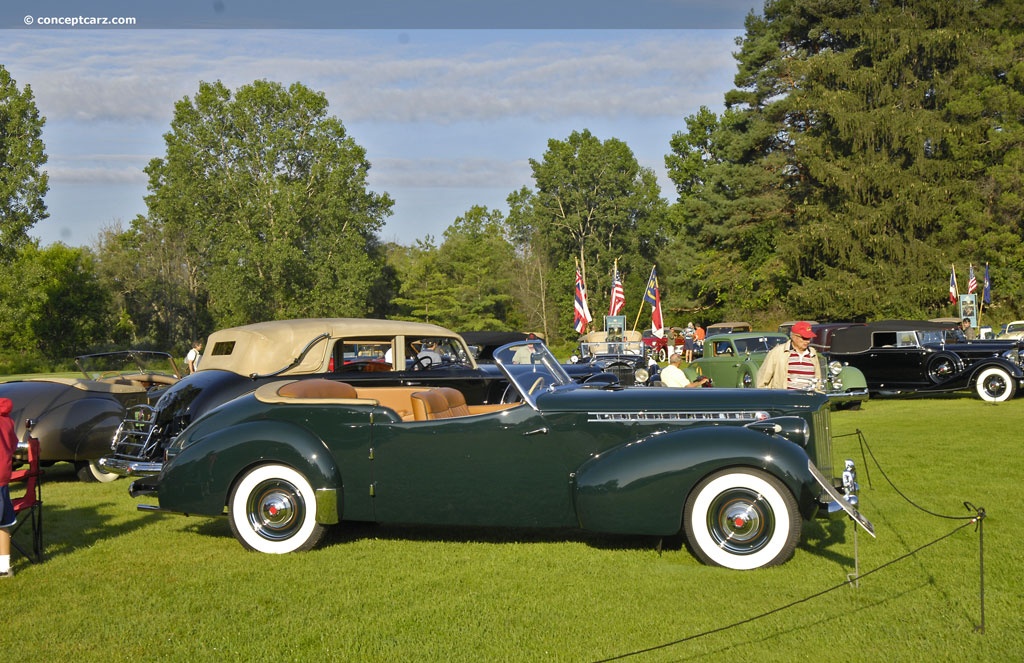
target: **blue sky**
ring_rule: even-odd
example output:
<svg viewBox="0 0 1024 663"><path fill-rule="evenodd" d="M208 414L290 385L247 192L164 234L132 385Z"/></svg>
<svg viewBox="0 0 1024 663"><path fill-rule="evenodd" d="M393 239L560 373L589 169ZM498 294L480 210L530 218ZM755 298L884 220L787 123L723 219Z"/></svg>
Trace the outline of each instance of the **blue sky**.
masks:
<svg viewBox="0 0 1024 663"><path fill-rule="evenodd" d="M443 7L454 15L429 20L445 27L466 20L484 27L469 29L422 29L425 19L363 16L372 29L350 30L337 27L349 18L298 11L290 18L271 15L285 3L250 3L237 12L238 2L184 2L185 11L172 17L144 16L132 2L36 2L13 2L0 9L0 60L21 87L30 85L46 124L43 136L49 160L50 191L45 200L51 215L31 232L43 245L58 241L74 246L91 245L102 227L123 224L145 211L145 163L164 154L163 133L168 132L175 102L196 92L200 81L219 80L233 89L259 79L301 83L326 94L332 110L371 161L370 188L390 194L396 204L381 237L407 244L428 234L438 238L452 221L475 204L505 211L507 194L532 183L528 160L542 158L549 139L564 139L574 130L588 129L602 140L613 137L626 141L640 162L658 174L664 198L675 197L663 167L671 134L685 128L684 118L705 105L718 112L735 73L735 38L742 35L743 3L719 3L733 12L725 15L695 10L682 0L638 0L632 8L654 7L633 29L606 29L607 18L553 18L490 16L453 17L461 7L491 6L467 0L377 2L374 6ZM65 16L137 16L145 27L98 29L25 27L23 16L44 17ZM189 20L192 6L196 20L230 16L224 27L197 29L176 26ZM331 29L247 28L248 23L321 24ZM531 1L514 5L521 9L545 5L568 9L584 0ZM320 4L310 0L288 4L310 10ZM501 26L519 21L527 26L512 30ZM664 29L678 19L679 24L697 27ZM333 12L355 3L330 4ZM600 7L605 0L591 0L586 7ZM568 27L546 27L545 19Z"/></svg>

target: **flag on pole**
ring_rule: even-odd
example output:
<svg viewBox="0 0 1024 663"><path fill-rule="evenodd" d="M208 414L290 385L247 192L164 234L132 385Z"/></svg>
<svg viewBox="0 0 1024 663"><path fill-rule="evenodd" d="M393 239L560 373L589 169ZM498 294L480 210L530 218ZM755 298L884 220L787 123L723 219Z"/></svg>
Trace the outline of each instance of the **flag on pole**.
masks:
<svg viewBox="0 0 1024 663"><path fill-rule="evenodd" d="M958 299L958 291L956 278L955 273L955 266L956 265L952 266L949 284L949 302L956 302Z"/></svg>
<svg viewBox="0 0 1024 663"><path fill-rule="evenodd" d="M574 300L574 316L573 327L577 334L583 334L588 324L592 321L592 316L589 310L586 291L580 271L577 269L576 274Z"/></svg>
<svg viewBox="0 0 1024 663"><path fill-rule="evenodd" d="M610 317L616 315L623 309L625 303L623 286L617 268L617 260L614 269L609 312Z"/></svg>
<svg viewBox="0 0 1024 663"><path fill-rule="evenodd" d="M991 304L990 278L989 275L989 265L987 262L985 265L985 272L983 286L983 304Z"/></svg>
<svg viewBox="0 0 1024 663"><path fill-rule="evenodd" d="M655 265L652 270L644 296L644 301L652 306L652 332L655 337L662 338L664 334L664 330L661 306L660 301L660 294Z"/></svg>
<svg viewBox="0 0 1024 663"><path fill-rule="evenodd" d="M973 268L973 264L969 264L969 278L967 294L973 294L977 288L977 281L974 272Z"/></svg>

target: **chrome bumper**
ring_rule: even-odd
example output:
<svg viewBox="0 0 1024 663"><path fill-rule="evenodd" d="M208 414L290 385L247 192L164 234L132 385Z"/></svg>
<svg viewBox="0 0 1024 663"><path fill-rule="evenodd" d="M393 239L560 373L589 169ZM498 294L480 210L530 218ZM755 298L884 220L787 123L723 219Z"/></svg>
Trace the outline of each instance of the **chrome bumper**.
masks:
<svg viewBox="0 0 1024 663"><path fill-rule="evenodd" d="M99 466L107 471L123 477L140 477L156 475L161 471L162 466L162 462L146 461L107 456L107 457L100 458L98 462Z"/></svg>
<svg viewBox="0 0 1024 663"><path fill-rule="evenodd" d="M843 403L855 401L863 401L869 399L869 392L867 388L860 390L853 390L842 392L827 392L826 395L830 403Z"/></svg>

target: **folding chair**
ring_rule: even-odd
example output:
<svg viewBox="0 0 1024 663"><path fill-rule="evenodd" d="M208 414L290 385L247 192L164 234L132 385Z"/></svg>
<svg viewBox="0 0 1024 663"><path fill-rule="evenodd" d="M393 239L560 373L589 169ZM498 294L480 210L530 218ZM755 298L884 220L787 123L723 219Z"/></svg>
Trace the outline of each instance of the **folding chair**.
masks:
<svg viewBox="0 0 1024 663"><path fill-rule="evenodd" d="M40 452L39 441L30 435L31 423L26 427L25 440L27 448L27 468L16 470L12 473L10 488L12 493L20 489L17 484L24 484L24 494L16 498L13 494L11 498L17 522L9 530L12 546L33 563L41 563L43 556L42 521L42 498L41 494L42 472L39 465ZM15 539L15 535L26 523L30 523L31 535L31 554Z"/></svg>

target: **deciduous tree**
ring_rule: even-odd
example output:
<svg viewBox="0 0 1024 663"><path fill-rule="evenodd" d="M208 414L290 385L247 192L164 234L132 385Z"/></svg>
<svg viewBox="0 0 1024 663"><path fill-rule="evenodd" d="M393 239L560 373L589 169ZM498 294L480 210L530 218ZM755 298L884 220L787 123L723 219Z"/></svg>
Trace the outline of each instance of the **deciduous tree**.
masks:
<svg viewBox="0 0 1024 663"><path fill-rule="evenodd" d="M45 119L39 114L30 85L20 90L6 69L0 64L0 260L7 261L14 259L17 249L28 244L28 231L39 221L48 217L43 199L48 189L48 175L41 169L47 160L41 134Z"/></svg>
<svg viewBox="0 0 1024 663"><path fill-rule="evenodd" d="M267 319L313 316L361 316L387 304L382 249L377 235L393 203L387 195L370 192L366 183L370 164L363 149L347 133L340 120L329 115L326 96L297 83L286 89L278 83L258 81L239 88L234 95L221 83L202 83L196 95L177 102L170 132L165 134L166 156L151 161L146 170L150 179L149 218L178 248L195 300L207 302L215 326L221 327Z"/></svg>

